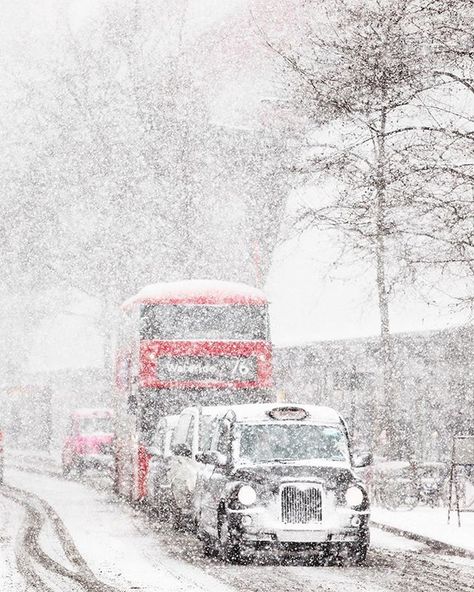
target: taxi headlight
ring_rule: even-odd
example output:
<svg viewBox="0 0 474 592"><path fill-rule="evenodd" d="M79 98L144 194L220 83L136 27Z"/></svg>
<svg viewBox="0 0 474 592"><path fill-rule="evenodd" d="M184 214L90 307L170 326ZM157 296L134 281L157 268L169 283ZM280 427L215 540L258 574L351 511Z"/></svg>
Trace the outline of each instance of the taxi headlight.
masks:
<svg viewBox="0 0 474 592"><path fill-rule="evenodd" d="M363 502L364 498L364 494L361 488L357 486L350 486L347 490L345 496L346 502L348 506L355 507L360 506Z"/></svg>
<svg viewBox="0 0 474 592"><path fill-rule="evenodd" d="M250 506L255 502L257 497L256 492L254 488L248 485L243 485L239 490L237 498L238 498L239 502L246 506Z"/></svg>

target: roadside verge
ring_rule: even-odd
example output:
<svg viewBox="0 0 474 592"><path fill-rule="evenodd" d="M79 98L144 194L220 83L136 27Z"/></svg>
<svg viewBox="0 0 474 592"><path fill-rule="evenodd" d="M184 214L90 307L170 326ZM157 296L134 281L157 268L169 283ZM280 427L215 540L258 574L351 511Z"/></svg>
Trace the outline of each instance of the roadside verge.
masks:
<svg viewBox="0 0 474 592"><path fill-rule="evenodd" d="M452 513L450 524L447 523L447 507L438 508L418 507L409 511L392 511L381 508L372 507L371 525L382 530L423 543L438 551L454 554L474 559L474 513L461 513L461 527L458 526L456 513Z"/></svg>

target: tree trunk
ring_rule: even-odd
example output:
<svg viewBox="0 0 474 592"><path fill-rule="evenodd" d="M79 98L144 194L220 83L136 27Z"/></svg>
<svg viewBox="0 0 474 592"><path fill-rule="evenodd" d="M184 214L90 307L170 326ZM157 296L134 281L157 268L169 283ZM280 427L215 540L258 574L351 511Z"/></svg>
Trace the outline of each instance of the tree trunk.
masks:
<svg viewBox="0 0 474 592"><path fill-rule="evenodd" d="M376 276L380 322L381 355L382 365L382 399L379 414L379 432L385 431L387 438L387 454L394 455L394 447L395 435L393 389L393 361L390 328L389 305L389 292L385 273L386 259L385 233L386 195L385 163L386 156L385 152L386 110L382 108L380 119L380 128L377 134L376 141L377 176L376 183L376 237L375 242Z"/></svg>

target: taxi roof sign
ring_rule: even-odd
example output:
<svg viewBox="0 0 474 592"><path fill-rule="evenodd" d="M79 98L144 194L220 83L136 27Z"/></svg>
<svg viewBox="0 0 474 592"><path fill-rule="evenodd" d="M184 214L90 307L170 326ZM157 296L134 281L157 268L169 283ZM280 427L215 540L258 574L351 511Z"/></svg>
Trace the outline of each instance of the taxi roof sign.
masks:
<svg viewBox="0 0 474 592"><path fill-rule="evenodd" d="M307 418L309 414L304 408L296 406L280 406L269 410L267 413L272 419L281 420L302 420Z"/></svg>

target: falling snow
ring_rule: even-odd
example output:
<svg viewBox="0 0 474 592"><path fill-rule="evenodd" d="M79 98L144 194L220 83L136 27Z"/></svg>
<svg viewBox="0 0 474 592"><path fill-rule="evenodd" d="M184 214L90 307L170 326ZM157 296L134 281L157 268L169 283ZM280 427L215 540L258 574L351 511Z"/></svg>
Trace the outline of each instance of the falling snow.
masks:
<svg viewBox="0 0 474 592"><path fill-rule="evenodd" d="M3 0L0 27L1 70L0 235L2 246L0 301L0 586L2 592L248 591L469 591L474 589L474 328L474 91L473 0L133 0L14 0Z"/></svg>

